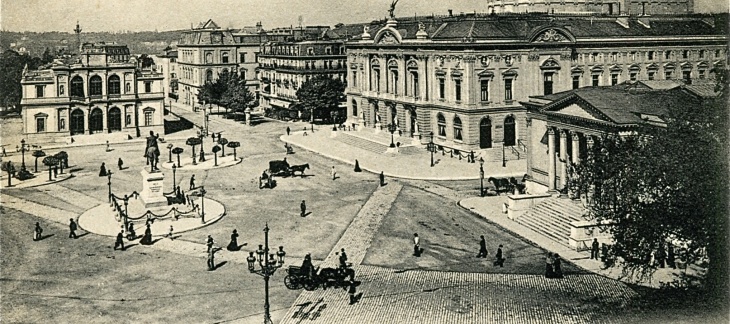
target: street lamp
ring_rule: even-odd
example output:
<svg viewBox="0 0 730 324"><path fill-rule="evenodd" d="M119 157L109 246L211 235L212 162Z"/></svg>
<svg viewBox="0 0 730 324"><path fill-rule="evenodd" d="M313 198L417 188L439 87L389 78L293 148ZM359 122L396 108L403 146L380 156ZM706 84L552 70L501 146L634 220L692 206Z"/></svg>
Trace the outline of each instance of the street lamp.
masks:
<svg viewBox="0 0 730 324"><path fill-rule="evenodd" d="M21 171L27 170L26 169L24 157L24 153L29 150L30 145L29 145L25 143L25 139L22 139L20 148L19 149L16 145L16 149L21 152L22 152L22 156Z"/></svg>
<svg viewBox="0 0 730 324"><path fill-rule="evenodd" d="M431 167L435 166L434 165L434 161L433 154L435 150L435 143L434 145L433 139L434 133L431 131L429 134L430 138L430 142L428 144L428 150L430 151L431 155Z"/></svg>
<svg viewBox="0 0 730 324"><path fill-rule="evenodd" d="M167 149L168 147L169 153L169 159L168 163L172 163L172 152L173 146L172 144L168 144Z"/></svg>
<svg viewBox="0 0 730 324"><path fill-rule="evenodd" d="M176 185L176 175L175 177L177 166L173 163L172 167L173 175L173 191L175 192L177 188Z"/></svg>
<svg viewBox="0 0 730 324"><path fill-rule="evenodd" d="M108 197L110 204L111 202L112 195L111 188L111 184L112 172L110 171L107 172L108 182Z"/></svg>
<svg viewBox="0 0 730 324"><path fill-rule="evenodd" d="M265 234L265 246L258 245L259 249L255 252L259 258L254 257L254 252L250 252L249 257L247 257L248 267L249 271L260 275L264 278L265 284L264 324L271 324L272 322L270 314L269 293L269 278L279 268L283 266L286 253L283 246L279 246L279 251L275 252L279 260L274 260L274 253L269 254L268 234L269 230L267 222L263 230ZM255 263L258 259L259 268L258 272L255 268Z"/></svg>
<svg viewBox="0 0 730 324"><path fill-rule="evenodd" d="M198 134L198 136L200 140L200 149L199 158L199 162L203 162L205 161L204 152L204 148L203 139L204 135L202 130L202 128Z"/></svg>
<svg viewBox="0 0 730 324"><path fill-rule="evenodd" d="M387 125L388 129L391 134L391 139L390 148L394 148L395 146L393 137L394 135L395 130L396 132L397 127L395 124L391 123Z"/></svg>
<svg viewBox="0 0 730 324"><path fill-rule="evenodd" d="M201 222L204 223L205 223L205 216L204 201L204 197L207 192L206 191L204 188L205 187L201 187L200 193L201 195Z"/></svg>
<svg viewBox="0 0 730 324"><path fill-rule="evenodd" d="M506 167L506 163L505 150L504 142L503 141L502 150L502 167Z"/></svg>
<svg viewBox="0 0 730 324"><path fill-rule="evenodd" d="M128 195L125 194L124 199L124 228L126 232L128 229L128 199L129 199Z"/></svg>
<svg viewBox="0 0 730 324"><path fill-rule="evenodd" d="M482 157L479 158L480 172L480 196L483 197L484 197L484 188L483 184L484 176L484 172L483 167L484 161Z"/></svg>

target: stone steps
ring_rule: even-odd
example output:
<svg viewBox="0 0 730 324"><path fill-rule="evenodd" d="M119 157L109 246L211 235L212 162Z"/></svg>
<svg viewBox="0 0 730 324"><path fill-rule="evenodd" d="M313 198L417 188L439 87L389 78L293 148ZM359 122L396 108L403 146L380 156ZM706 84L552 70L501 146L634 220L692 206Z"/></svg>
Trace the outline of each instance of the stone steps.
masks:
<svg viewBox="0 0 730 324"><path fill-rule="evenodd" d="M346 144L368 151L380 154L384 154L387 150L388 146L358 137L354 136L346 135L341 135L336 137L336 139Z"/></svg>
<svg viewBox="0 0 730 324"><path fill-rule="evenodd" d="M562 245L569 246L570 227L569 222L582 220L583 208L579 205L568 199L556 198L550 198L536 205L521 217L517 218L518 223L556 241Z"/></svg>

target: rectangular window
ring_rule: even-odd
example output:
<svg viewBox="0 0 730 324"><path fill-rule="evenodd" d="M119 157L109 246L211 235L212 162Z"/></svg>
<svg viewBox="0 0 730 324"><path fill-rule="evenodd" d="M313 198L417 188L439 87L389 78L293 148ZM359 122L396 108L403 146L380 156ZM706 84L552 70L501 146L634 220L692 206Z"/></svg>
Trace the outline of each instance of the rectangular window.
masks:
<svg viewBox="0 0 730 324"><path fill-rule="evenodd" d="M580 86L580 75L573 75L572 78L572 89L578 89Z"/></svg>
<svg viewBox="0 0 730 324"><path fill-rule="evenodd" d="M45 118L37 118L36 121L36 131L39 132L44 132L45 130Z"/></svg>
<svg viewBox="0 0 730 324"><path fill-rule="evenodd" d="M147 126L151 126L152 124L153 116L153 112L151 111L147 111L145 112L144 113L144 125Z"/></svg>
<svg viewBox="0 0 730 324"><path fill-rule="evenodd" d="M145 92L148 93L152 92L152 82L145 82Z"/></svg>
<svg viewBox="0 0 730 324"><path fill-rule="evenodd" d="M246 63L246 54L248 53L239 53L240 63Z"/></svg>
<svg viewBox="0 0 730 324"><path fill-rule="evenodd" d="M698 70L698 75L699 79L705 79L705 70Z"/></svg>
<svg viewBox="0 0 730 324"><path fill-rule="evenodd" d="M307 50L307 55L314 55L314 48L310 47L308 47Z"/></svg>
<svg viewBox="0 0 730 324"><path fill-rule="evenodd" d="M630 52L630 55L631 61L635 61L636 59L636 52Z"/></svg>
<svg viewBox="0 0 730 324"><path fill-rule="evenodd" d="M599 75L595 74L593 75L592 76L592 86L596 87L599 86Z"/></svg>
<svg viewBox="0 0 730 324"><path fill-rule="evenodd" d="M684 59L688 59L689 57L689 51L687 50L683 50L682 53L682 58Z"/></svg>
<svg viewBox="0 0 730 324"><path fill-rule="evenodd" d="M630 80L633 82L637 80L637 73L635 72L631 72L630 75Z"/></svg>
<svg viewBox="0 0 730 324"><path fill-rule="evenodd" d="M544 88L544 95L549 95L553 93L553 73L545 73L544 76L544 80L543 84Z"/></svg>
<svg viewBox="0 0 730 324"><path fill-rule="evenodd" d="M647 55L648 60L654 60L654 51L649 51L648 50Z"/></svg>
<svg viewBox="0 0 730 324"><path fill-rule="evenodd" d="M42 85L36 85L36 96L37 98L41 98L44 97L44 86Z"/></svg>
<svg viewBox="0 0 730 324"><path fill-rule="evenodd" d="M438 79L439 85L439 99L442 99L442 101L445 97L445 79L442 77Z"/></svg>
<svg viewBox="0 0 730 324"><path fill-rule="evenodd" d="M480 93L481 95L480 100L483 102L488 102L489 100L489 80L480 80Z"/></svg>
<svg viewBox="0 0 730 324"><path fill-rule="evenodd" d="M413 89L413 96L417 98L419 97L420 93L419 85L419 81L418 74L417 73L413 73L412 83Z"/></svg>
<svg viewBox="0 0 730 324"><path fill-rule="evenodd" d="M612 87L613 85L617 85L618 83L618 74L611 74L611 83Z"/></svg>
<svg viewBox="0 0 730 324"><path fill-rule="evenodd" d="M668 80L672 79L672 71L665 71L665 79Z"/></svg>
<svg viewBox="0 0 730 324"><path fill-rule="evenodd" d="M461 100L461 81L460 79L456 79L454 80L455 84L455 100L458 102L462 101Z"/></svg>
<svg viewBox="0 0 730 324"><path fill-rule="evenodd" d="M649 71L648 74L648 80L654 80L655 76L655 72L653 71Z"/></svg>
<svg viewBox="0 0 730 324"><path fill-rule="evenodd" d="M705 58L706 54L705 50L700 50L699 53L699 57L703 59Z"/></svg>
<svg viewBox="0 0 730 324"><path fill-rule="evenodd" d="M59 95L65 95L65 87L64 85L60 85L59 88Z"/></svg>
<svg viewBox="0 0 730 324"><path fill-rule="evenodd" d="M512 84L513 80L511 79L505 79L505 100L508 101L513 99L513 93Z"/></svg>
<svg viewBox="0 0 730 324"><path fill-rule="evenodd" d="M686 83L690 83L691 75L690 71L682 71L683 75L683 79Z"/></svg>
<svg viewBox="0 0 730 324"><path fill-rule="evenodd" d="M353 71L353 78L352 76L353 83L353 87L357 87L357 72L355 71Z"/></svg>
<svg viewBox="0 0 730 324"><path fill-rule="evenodd" d="M665 51L664 54L664 58L665 60L669 60L671 57L671 51Z"/></svg>

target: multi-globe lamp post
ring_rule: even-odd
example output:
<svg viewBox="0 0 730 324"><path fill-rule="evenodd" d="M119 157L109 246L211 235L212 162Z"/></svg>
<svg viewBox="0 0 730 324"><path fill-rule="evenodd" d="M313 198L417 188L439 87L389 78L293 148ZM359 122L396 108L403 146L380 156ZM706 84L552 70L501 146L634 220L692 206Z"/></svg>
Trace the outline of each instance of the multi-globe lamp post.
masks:
<svg viewBox="0 0 730 324"><path fill-rule="evenodd" d="M484 179L484 170L483 168L484 160L481 156L478 161L479 161L480 169L479 167L480 181L480 196L483 197L484 197L484 187L483 183Z"/></svg>
<svg viewBox="0 0 730 324"><path fill-rule="evenodd" d="M389 123L387 127L389 132L391 133L391 139L390 148L394 148L395 147L394 140L394 133L397 129L397 125L393 124L395 123Z"/></svg>
<svg viewBox="0 0 730 324"><path fill-rule="evenodd" d="M258 245L258 250L254 252L250 252L249 257L247 257L248 268L251 273L255 273L262 276L265 282L265 289L264 318L264 324L271 324L272 322L270 313L269 292L269 280L276 270L283 266L286 253L283 246L279 246L279 249L276 253L277 260L274 253L269 253L268 235L269 229L267 222L264 229L265 239L264 245ZM259 269L256 269L256 261L258 261ZM256 252L257 257L252 256Z"/></svg>

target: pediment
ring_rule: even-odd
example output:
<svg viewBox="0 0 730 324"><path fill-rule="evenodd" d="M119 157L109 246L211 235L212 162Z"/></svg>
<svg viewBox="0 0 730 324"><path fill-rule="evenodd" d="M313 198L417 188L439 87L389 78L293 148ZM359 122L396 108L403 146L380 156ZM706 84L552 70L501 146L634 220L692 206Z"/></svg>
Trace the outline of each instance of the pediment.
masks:
<svg viewBox="0 0 730 324"><path fill-rule="evenodd" d="M378 44L389 45L396 45L402 43L402 37L399 31L398 31L390 27L386 27L378 31L374 39L374 43Z"/></svg>
<svg viewBox="0 0 730 324"><path fill-rule="evenodd" d="M537 43L549 43L574 42L575 40L574 36L568 31L566 29L554 26L549 27L543 27L533 32L530 38L530 42Z"/></svg>
<svg viewBox="0 0 730 324"><path fill-rule="evenodd" d="M569 102L565 105L557 106L558 107L547 108L547 111L553 113L567 116L580 118L590 120L603 121L607 121L599 115L581 106L575 102Z"/></svg>

